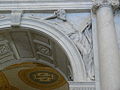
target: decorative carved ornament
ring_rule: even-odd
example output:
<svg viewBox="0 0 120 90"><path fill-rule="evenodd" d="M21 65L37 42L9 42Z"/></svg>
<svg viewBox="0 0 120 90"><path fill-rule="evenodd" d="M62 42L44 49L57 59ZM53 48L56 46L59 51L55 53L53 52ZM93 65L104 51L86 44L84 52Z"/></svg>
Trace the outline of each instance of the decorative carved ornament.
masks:
<svg viewBox="0 0 120 90"><path fill-rule="evenodd" d="M36 50L36 54L41 57L41 56L44 57L48 58L53 61L54 60L53 57L52 49L51 45L48 44L39 40L35 39L33 41L35 45Z"/></svg>
<svg viewBox="0 0 120 90"><path fill-rule="evenodd" d="M22 11L20 10L13 10L11 14L11 25L14 26L19 26L21 22L22 16Z"/></svg>
<svg viewBox="0 0 120 90"><path fill-rule="evenodd" d="M50 51L51 49L50 45L47 44L41 41L37 40L33 40L34 43L38 45L36 45L38 55L39 54L43 54L48 56L52 56L51 55Z"/></svg>
<svg viewBox="0 0 120 90"><path fill-rule="evenodd" d="M92 9L95 14L96 12L96 11L98 8L111 6L114 10L115 9L119 7L119 0L93 0L93 5Z"/></svg>
<svg viewBox="0 0 120 90"><path fill-rule="evenodd" d="M53 13L55 14L49 17L46 17L45 20L48 20L57 18L61 20L66 21L66 11L62 9L59 9Z"/></svg>
<svg viewBox="0 0 120 90"><path fill-rule="evenodd" d="M6 40L2 40L4 41L0 41L0 59L4 59L3 58L8 56L12 54L12 53L8 44L8 41Z"/></svg>

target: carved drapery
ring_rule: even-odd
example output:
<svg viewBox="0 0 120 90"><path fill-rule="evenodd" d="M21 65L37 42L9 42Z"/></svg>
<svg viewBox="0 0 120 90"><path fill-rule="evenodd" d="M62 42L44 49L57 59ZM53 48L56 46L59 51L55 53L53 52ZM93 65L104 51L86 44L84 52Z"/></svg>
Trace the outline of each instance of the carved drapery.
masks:
<svg viewBox="0 0 120 90"><path fill-rule="evenodd" d="M94 80L95 79L94 66L94 60L93 51L93 47L92 32L92 27L91 22L82 32L78 31L74 32L70 34L69 35L69 36L73 41L77 47L81 55L85 66L87 77L88 78L91 80Z"/></svg>

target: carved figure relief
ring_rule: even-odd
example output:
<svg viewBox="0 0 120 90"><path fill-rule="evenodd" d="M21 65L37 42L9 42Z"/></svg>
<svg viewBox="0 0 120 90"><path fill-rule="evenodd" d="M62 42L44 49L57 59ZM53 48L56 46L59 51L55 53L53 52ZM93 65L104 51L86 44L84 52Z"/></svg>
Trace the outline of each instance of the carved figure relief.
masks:
<svg viewBox="0 0 120 90"><path fill-rule="evenodd" d="M45 20L48 20L57 18L61 20L66 21L66 14L65 10L61 9L59 9L53 13L55 14L49 17L46 17Z"/></svg>
<svg viewBox="0 0 120 90"><path fill-rule="evenodd" d="M73 41L77 47L81 55L84 62L85 67L87 76L90 80L95 80L94 66L93 53L93 48L92 35L92 31L91 27L92 29L91 25L92 27L91 23L88 25L87 26L82 32L78 31L74 32L69 34L69 36Z"/></svg>
<svg viewBox="0 0 120 90"><path fill-rule="evenodd" d="M59 10L54 12L54 15L46 18L44 19L47 20L56 19L56 18L64 21L60 23L57 23L55 20L55 25L62 27L64 27L63 30L66 26L68 29L68 27L72 29L70 30L74 30L69 32L71 33L68 33L67 31L63 31L68 34L68 35L73 41L77 47L82 57L82 59L84 63L85 68L87 77L90 80L95 80L94 64L93 48L92 33L92 25L91 18L89 17L85 18L85 21L84 19L79 28L80 29L76 29L74 23L72 23L68 20L66 18L66 14L65 10L61 10L61 9Z"/></svg>

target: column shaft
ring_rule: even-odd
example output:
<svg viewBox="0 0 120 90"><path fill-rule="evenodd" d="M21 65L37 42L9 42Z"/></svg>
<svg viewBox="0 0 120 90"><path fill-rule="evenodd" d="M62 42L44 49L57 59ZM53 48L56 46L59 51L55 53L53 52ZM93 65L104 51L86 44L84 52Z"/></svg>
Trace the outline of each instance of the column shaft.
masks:
<svg viewBox="0 0 120 90"><path fill-rule="evenodd" d="M104 7L100 7L97 11L96 13L97 15L97 26L98 32L97 30L98 38L99 55L100 71L100 84L101 90L120 90L120 63L118 47L117 43L115 27L114 22L114 20L112 8L111 6L102 6Z"/></svg>

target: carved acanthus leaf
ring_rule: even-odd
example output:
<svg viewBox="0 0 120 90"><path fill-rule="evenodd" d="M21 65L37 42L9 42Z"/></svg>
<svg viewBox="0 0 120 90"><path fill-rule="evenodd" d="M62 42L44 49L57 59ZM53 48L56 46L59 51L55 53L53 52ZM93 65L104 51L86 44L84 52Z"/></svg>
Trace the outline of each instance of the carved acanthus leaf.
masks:
<svg viewBox="0 0 120 90"><path fill-rule="evenodd" d="M96 12L96 10L101 7L110 6L115 10L115 9L119 7L119 0L94 0L93 3L94 1L92 9L95 14Z"/></svg>

